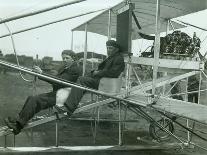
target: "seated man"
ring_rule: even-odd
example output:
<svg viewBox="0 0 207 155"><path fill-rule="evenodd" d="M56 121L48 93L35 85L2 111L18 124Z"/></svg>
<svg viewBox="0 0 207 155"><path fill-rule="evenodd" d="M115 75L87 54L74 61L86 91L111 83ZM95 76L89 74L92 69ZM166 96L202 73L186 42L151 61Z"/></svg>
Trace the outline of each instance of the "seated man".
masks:
<svg viewBox="0 0 207 155"><path fill-rule="evenodd" d="M113 40L110 40L106 42L108 58L107 58L101 63L99 65L97 70L91 71L91 75L90 75L83 77L79 77L77 81L77 84L94 89L98 89L99 83L101 78L105 77L112 78L118 78L120 74L124 71L125 66L124 61L124 59L121 53L120 47L117 42ZM78 105L81 99L86 91L85 90L73 87L72 87L71 91L64 105L65 105L67 113L70 116L74 112Z"/></svg>
<svg viewBox="0 0 207 155"><path fill-rule="evenodd" d="M13 118L9 117L5 119L5 123L9 128L13 129L13 132L15 135L18 134L25 125L35 114L44 109L46 109L52 107L56 104L56 93L59 89L64 87L64 86L51 82L51 81L40 78L40 79L52 84L53 88L53 91L47 93L41 94L34 96L29 96L26 101L22 109L18 115L17 118ZM63 64L58 71L57 76L59 78L64 79L68 81L75 82L77 81L78 77L82 75L82 66L79 65L78 62L74 61L76 57L75 53L73 51L69 50L64 50L62 53ZM40 73L43 71L39 68L37 67L36 66L35 71Z"/></svg>

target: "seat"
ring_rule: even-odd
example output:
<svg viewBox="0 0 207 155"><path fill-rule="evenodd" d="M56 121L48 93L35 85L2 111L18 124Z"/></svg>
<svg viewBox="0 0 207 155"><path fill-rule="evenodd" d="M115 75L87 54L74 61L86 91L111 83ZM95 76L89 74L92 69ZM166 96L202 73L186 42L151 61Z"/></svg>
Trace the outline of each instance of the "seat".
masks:
<svg viewBox="0 0 207 155"><path fill-rule="evenodd" d="M110 93L112 95L116 95L114 94L120 93L122 86L122 80L123 74L122 72L118 78L105 78L107 77L101 78L101 80L100 81L98 90L101 91L105 92L106 93Z"/></svg>
<svg viewBox="0 0 207 155"><path fill-rule="evenodd" d="M106 93L111 93L109 94L114 95L120 92L121 91L122 83L122 78L102 78L100 81L98 90L101 91L105 92Z"/></svg>

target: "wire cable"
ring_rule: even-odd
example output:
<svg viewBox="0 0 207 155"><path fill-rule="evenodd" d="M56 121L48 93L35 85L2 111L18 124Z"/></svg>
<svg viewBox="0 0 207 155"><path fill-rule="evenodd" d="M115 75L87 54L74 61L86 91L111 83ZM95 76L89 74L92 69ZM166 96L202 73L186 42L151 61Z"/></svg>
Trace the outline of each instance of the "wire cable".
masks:
<svg viewBox="0 0 207 155"><path fill-rule="evenodd" d="M17 54L14 40L12 33L8 25L9 24L4 23L5 27L6 27L10 34L12 45L13 50L16 58L17 65L20 66ZM20 70L19 73L21 77L24 81L32 83L33 82L35 81L33 80L29 80L25 78L24 77L21 72ZM1 18L0 20L2 20Z"/></svg>

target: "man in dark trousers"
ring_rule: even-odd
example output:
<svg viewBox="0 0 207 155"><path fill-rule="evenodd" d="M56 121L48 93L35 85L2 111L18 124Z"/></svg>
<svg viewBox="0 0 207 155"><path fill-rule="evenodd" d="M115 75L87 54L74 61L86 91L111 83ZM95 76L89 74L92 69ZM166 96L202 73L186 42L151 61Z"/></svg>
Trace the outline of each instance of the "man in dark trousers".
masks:
<svg viewBox="0 0 207 155"><path fill-rule="evenodd" d="M106 43L107 49L108 58L107 58L101 63L99 65L97 70L91 71L91 75L83 77L82 76L78 78L77 83L83 86L88 87L94 89L98 89L99 83L101 78L105 77L112 78L118 78L120 74L124 71L125 66L124 61L124 59L121 52L120 47L116 41L112 40L108 40ZM71 91L64 105L69 116L75 111L81 99L86 91L85 90L73 87L72 87Z"/></svg>
<svg viewBox="0 0 207 155"><path fill-rule="evenodd" d="M41 94L34 96L29 96L26 101L22 109L19 114L16 118L9 117L5 119L5 123L9 128L13 129L13 132L16 136L21 130L34 115L40 111L44 109L46 109L55 106L56 102L56 94L59 89L65 87L63 86L41 78L40 79L52 84L53 88L53 91L48 93ZM78 77L82 75L82 66L79 65L77 61L75 61L76 57L76 55L73 51L69 50L64 50L62 53L63 64L59 69L57 75L57 77L71 82L76 82L78 78ZM35 71L42 74L42 70L38 67L36 66L34 70Z"/></svg>

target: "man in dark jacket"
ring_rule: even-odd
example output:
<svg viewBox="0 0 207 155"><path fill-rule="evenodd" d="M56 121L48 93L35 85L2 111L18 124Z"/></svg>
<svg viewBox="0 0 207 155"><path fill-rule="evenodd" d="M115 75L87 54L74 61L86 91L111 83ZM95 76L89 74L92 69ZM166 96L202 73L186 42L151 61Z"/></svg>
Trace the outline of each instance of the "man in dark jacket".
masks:
<svg viewBox="0 0 207 155"><path fill-rule="evenodd" d="M9 128L13 129L13 134L18 134L21 130L26 124L35 114L44 109L46 109L55 106L56 102L56 96L57 90L64 87L64 86L59 85L47 80L40 78L40 79L52 84L53 88L53 91L48 93L41 94L34 96L29 96L26 101L24 105L17 118L13 118L9 117L5 119L5 123ZM82 67L75 61L75 54L73 51L69 50L64 50L62 53L63 64L58 71L57 76L59 78L72 82L76 82L78 78L78 77L82 75ZM35 67L34 71L41 73L42 73L42 71L39 67Z"/></svg>
<svg viewBox="0 0 207 155"><path fill-rule="evenodd" d="M83 86L95 89L98 89L99 83L101 78L105 77L112 78L118 78L120 74L124 71L125 66L124 61L124 59L121 53L120 47L117 43L117 42L113 40L110 40L106 42L108 58L107 58L101 63L99 65L97 70L91 71L91 75L83 77L82 76L78 78L77 83ZM86 91L85 90L73 87L72 88L70 94L65 103L66 110L69 116L74 112L78 105L81 99Z"/></svg>

